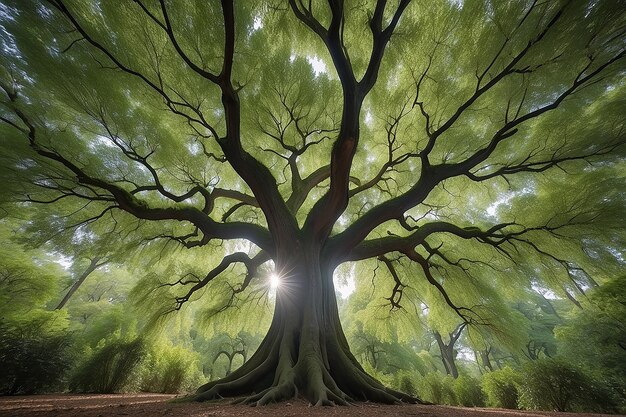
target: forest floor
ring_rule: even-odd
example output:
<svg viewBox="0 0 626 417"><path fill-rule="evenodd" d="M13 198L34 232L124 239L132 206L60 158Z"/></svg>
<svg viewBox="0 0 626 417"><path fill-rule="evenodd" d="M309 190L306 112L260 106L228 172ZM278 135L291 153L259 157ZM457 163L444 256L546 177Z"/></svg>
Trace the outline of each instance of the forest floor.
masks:
<svg viewBox="0 0 626 417"><path fill-rule="evenodd" d="M172 395L154 394L137 394L89 395L72 395L68 394L0 397L0 416L23 417L45 417L49 416L60 417L78 416L84 417L135 416L145 417L176 416L201 417L241 416L247 417L256 416L312 417L316 416L367 417L392 416L451 417L541 417L554 416L563 417L610 416L599 414L592 414L544 412L537 412L497 409L452 407L446 406L402 405L392 406L364 403L351 407L311 407L303 399L260 407L252 407L240 405L231 405L226 401L207 403L171 403L167 401L176 397Z"/></svg>

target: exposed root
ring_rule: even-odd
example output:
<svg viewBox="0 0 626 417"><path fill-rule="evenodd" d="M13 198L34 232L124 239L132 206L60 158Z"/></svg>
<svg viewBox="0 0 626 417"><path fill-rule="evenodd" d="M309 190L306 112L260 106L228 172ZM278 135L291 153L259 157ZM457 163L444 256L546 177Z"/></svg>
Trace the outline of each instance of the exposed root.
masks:
<svg viewBox="0 0 626 417"><path fill-rule="evenodd" d="M261 345L249 361L230 375L218 381L214 381L200 387L193 399L197 401L208 401L217 399L239 397L233 403L260 406L271 403L290 400L300 395L308 400L314 406L352 405L357 401L368 401L387 404L422 403L419 399L388 388L366 373L350 352L337 318L333 321L317 320L317 316L306 316L314 323L307 328L306 321L292 320L290 308L286 313L278 315Z"/></svg>
<svg viewBox="0 0 626 417"><path fill-rule="evenodd" d="M324 389L320 394L318 400L314 404L314 406L331 406L338 405L347 406L352 404L346 400L346 395L342 396L338 395L330 389Z"/></svg>
<svg viewBox="0 0 626 417"><path fill-rule="evenodd" d="M239 404L249 405L253 405L257 403L264 395L273 389L273 387L272 387L264 389L260 392L247 397L245 397L239 398L233 401L232 400L232 404L238 405Z"/></svg>
<svg viewBox="0 0 626 417"><path fill-rule="evenodd" d="M284 383L272 388L268 391L257 401L255 405L260 406L275 402L279 402L284 400L288 400L296 397L298 392L297 387L292 383Z"/></svg>
<svg viewBox="0 0 626 417"><path fill-rule="evenodd" d="M291 382L286 382L276 386L271 387L248 397L244 397L233 401L233 404L244 404L254 406L260 406L296 398L298 394L298 388Z"/></svg>
<svg viewBox="0 0 626 417"><path fill-rule="evenodd" d="M260 406L296 398L300 392L313 406L353 405L356 401L369 401L387 404L424 403L418 399L398 391L387 388L366 373L346 357L333 375L320 360L305 359L293 365L290 360L278 360L277 355L272 355L272 358L268 358L258 367L243 375L214 382L203 386L193 398L196 401L206 401L242 395L251 394L237 399L232 403Z"/></svg>
<svg viewBox="0 0 626 417"><path fill-rule="evenodd" d="M363 401L369 401L387 404L400 404L404 403L417 404L422 404L423 402L417 398L401 392L386 387L370 375L366 373L351 354L343 348L337 345L331 345L332 368L335 370L335 380L332 380L348 390L350 395L354 398Z"/></svg>

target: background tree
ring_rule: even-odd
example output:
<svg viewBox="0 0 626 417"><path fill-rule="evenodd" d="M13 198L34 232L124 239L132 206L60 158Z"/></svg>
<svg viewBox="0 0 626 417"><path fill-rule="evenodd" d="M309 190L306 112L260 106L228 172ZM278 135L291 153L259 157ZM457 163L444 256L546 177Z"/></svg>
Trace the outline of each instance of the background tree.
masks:
<svg viewBox="0 0 626 417"><path fill-rule="evenodd" d="M89 262L87 266L78 276L72 283L66 293L62 299L56 307L56 309L60 309L64 307L70 299L78 289L82 285L89 275L99 268L107 264L109 262L100 256L95 256L88 259Z"/></svg>
<svg viewBox="0 0 626 417"><path fill-rule="evenodd" d="M254 336L246 332L239 332L235 337L225 333L211 339L211 343L214 347L213 359L209 365L211 369L211 375L214 376L220 375L227 376L235 369L245 363L248 357L258 346L260 340L256 340ZM222 368L223 371L214 372L216 368ZM220 367L218 361L223 365ZM206 345L206 340L202 342Z"/></svg>
<svg viewBox="0 0 626 417"><path fill-rule="evenodd" d="M625 275L619 275L602 286L589 291L589 297L583 301L583 309L577 309L571 312L571 320L557 327L555 332L560 345L560 352L565 358L574 363L586 366L594 377L613 389L622 403L626 398L626 329L626 279Z"/></svg>
<svg viewBox="0 0 626 417"><path fill-rule="evenodd" d="M520 303L515 307L527 318L529 327L528 332L528 336L523 353L529 360L536 360L542 357L551 357L555 355L556 351L556 342L554 336L554 329L562 320L552 302L542 297L537 297L535 303Z"/></svg>
<svg viewBox="0 0 626 417"><path fill-rule="evenodd" d="M446 370L446 373L457 379L459 375L455 360L456 360L457 352L455 349L455 345L462 333L467 323L460 323L453 331L448 334L447 341L444 341L443 337L437 330L432 331L440 351L442 361Z"/></svg>
<svg viewBox="0 0 626 417"><path fill-rule="evenodd" d="M0 391L3 395L28 394L49 390L62 389L64 382L64 371L72 361L71 338L68 329L68 318L65 312L51 310L48 306L56 301L55 297L59 288L60 269L43 250L25 250L16 243L10 225L0 220L0 234L3 244L0 250L0 365L3 370L0 380Z"/></svg>
<svg viewBox="0 0 626 417"><path fill-rule="evenodd" d="M387 304L393 310L420 303L419 294L439 298L430 308L449 307L463 323L505 329L504 298L537 282L567 295L588 276L601 283L622 266L618 254L625 231L613 228L625 207L617 186L624 178L623 34L624 12L615 1L440 2L429 8L410 0L362 2L331 0L322 5L291 0L288 5L229 1L181 5L168 2L88 2L51 0L46 3L10 1L2 7L3 179L27 211L39 204L54 208L44 227L51 236L76 234L77 229L102 228L107 238L133 239L160 256L180 257L167 275L147 274L142 289L154 278L145 302L160 314L177 310L208 292L213 312L263 299L268 290L263 277L273 272L280 277L272 323L262 344L244 365L225 378L199 387L196 400L250 394L244 401L259 404L291 398L299 391L314 404L346 403L353 400L392 402L413 398L383 386L363 370L350 351L340 323L333 283L333 272L344 263L356 261L388 289ZM310 62L324 62L327 71L315 70ZM190 250L183 256L171 243Z"/></svg>

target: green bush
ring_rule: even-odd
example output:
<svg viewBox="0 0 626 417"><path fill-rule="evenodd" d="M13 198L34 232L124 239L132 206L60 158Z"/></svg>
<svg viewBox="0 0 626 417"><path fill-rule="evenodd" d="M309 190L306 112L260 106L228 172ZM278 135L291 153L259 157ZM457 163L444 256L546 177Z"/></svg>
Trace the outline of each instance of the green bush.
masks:
<svg viewBox="0 0 626 417"><path fill-rule="evenodd" d="M468 407L480 407L485 406L485 395L482 391L480 381L477 379L467 375L461 375L454 381L453 388L456 396L457 404Z"/></svg>
<svg viewBox="0 0 626 417"><path fill-rule="evenodd" d="M0 248L0 394L30 394L55 391L64 389L66 372L72 360L73 335L68 331L69 323L67 313L62 311L50 311L47 305L57 296L59 280L58 266L44 261L36 261L36 252L31 252L12 242L9 236L13 234L11 224L0 220L0 233L3 239Z"/></svg>
<svg viewBox="0 0 626 417"><path fill-rule="evenodd" d="M482 381L482 387L487 397L487 405L491 407L497 407L513 409L518 409L519 387L521 380L520 374L509 367L505 367L502 369L485 374Z"/></svg>
<svg viewBox="0 0 626 417"><path fill-rule="evenodd" d="M162 342L151 346L142 364L141 371L141 382L140 387L142 391L152 392L169 393L187 392L195 389L200 382L202 374L198 367L198 355L197 353L179 346L173 346L169 343Z"/></svg>
<svg viewBox="0 0 626 417"><path fill-rule="evenodd" d="M568 363L561 359L543 359L526 363L523 369L524 380L520 386L520 406L529 409L563 411L615 411L616 406L609 389L602 389L603 385L596 382L579 368Z"/></svg>
<svg viewBox="0 0 626 417"><path fill-rule="evenodd" d="M416 372L412 372L408 370L399 370L390 374L393 378L386 384L391 388L413 396L417 396L418 391L415 382L421 378L420 374Z"/></svg>
<svg viewBox="0 0 626 417"><path fill-rule="evenodd" d="M63 390L65 383L65 374L72 360L70 345L71 335L66 332L46 332L31 323L27 326L11 326L6 323L0 322L0 367L2 374L0 381L0 393L7 395L30 394Z"/></svg>
<svg viewBox="0 0 626 417"><path fill-rule="evenodd" d="M423 400L437 404L444 404L453 405L457 404L457 401L455 393L453 389L454 379L448 375L443 375L437 372L429 372L420 381L418 390L420 398Z"/></svg>
<svg viewBox="0 0 626 417"><path fill-rule="evenodd" d="M144 342L138 338L130 341L116 339L103 342L98 346L93 354L77 368L70 382L70 390L76 392L91 392L106 393L119 392L128 386L144 354Z"/></svg>
<svg viewBox="0 0 626 417"><path fill-rule="evenodd" d="M409 375L402 375L400 378L399 389L400 391L410 395L416 395L417 391L416 387L411 378Z"/></svg>

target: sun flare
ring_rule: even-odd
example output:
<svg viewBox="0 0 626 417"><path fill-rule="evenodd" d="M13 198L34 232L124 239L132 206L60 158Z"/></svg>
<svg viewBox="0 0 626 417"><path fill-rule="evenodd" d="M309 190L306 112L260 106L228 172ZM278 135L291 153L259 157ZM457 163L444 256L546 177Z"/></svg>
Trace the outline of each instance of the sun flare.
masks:
<svg viewBox="0 0 626 417"><path fill-rule="evenodd" d="M270 275L270 284L271 288L275 290L276 289L280 286L281 282L280 277L276 274L274 273Z"/></svg>

